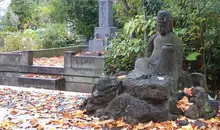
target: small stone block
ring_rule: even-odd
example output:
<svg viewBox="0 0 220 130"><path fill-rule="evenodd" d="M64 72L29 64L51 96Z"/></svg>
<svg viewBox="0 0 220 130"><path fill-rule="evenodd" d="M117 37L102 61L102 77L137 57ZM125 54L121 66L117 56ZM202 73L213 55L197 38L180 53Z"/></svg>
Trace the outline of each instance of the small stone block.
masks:
<svg viewBox="0 0 220 130"><path fill-rule="evenodd" d="M22 59L21 64L24 65L33 65L33 51L22 51Z"/></svg>
<svg viewBox="0 0 220 130"><path fill-rule="evenodd" d="M70 67L71 69L72 65L72 56L76 54L75 53L74 51L68 51L64 53L64 67Z"/></svg>

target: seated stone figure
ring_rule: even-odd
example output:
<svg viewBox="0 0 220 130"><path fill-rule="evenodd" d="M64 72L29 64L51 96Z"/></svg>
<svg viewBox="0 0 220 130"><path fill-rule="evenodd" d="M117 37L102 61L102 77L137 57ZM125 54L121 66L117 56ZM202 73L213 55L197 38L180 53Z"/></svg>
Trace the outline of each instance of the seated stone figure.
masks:
<svg viewBox="0 0 220 130"><path fill-rule="evenodd" d="M126 120L133 123L151 121L163 121L171 119L170 108L170 101L175 101L170 99L177 90L178 83L180 75L182 71L182 55L183 49L182 42L178 36L172 32L173 27L173 23L172 16L168 11L159 11L157 17L157 30L158 34L153 35L149 40L148 45L146 52L146 57L137 59L135 63L135 67L133 71L129 74L125 78L121 80L116 77L108 76L102 79L93 86L93 91L90 98L86 100L84 105L88 113L89 114L93 114L95 116L107 116L112 117L116 119L122 117Z"/></svg>
<svg viewBox="0 0 220 130"><path fill-rule="evenodd" d="M157 20L157 30L158 34L155 34L150 37L148 43L147 48L145 52L145 58L141 58L137 59L135 63L135 67L131 74L131 75L136 77L140 77L147 74L150 75L158 73L159 74L168 73L161 70L159 72L155 69L162 69L169 68L171 64L166 64L169 66L162 66L165 67L165 68L160 68L158 62L161 60L165 60L169 61L170 59L174 60L176 66L178 66L179 71L181 71L182 61L183 44L181 40L177 35L173 33L173 22L172 15L167 11L161 11L158 13ZM164 56L163 51L161 55L162 47L164 47L164 49L173 48L176 52L175 57L169 57L169 53L173 53L168 51L165 52L166 56ZM176 58L174 59L171 58Z"/></svg>

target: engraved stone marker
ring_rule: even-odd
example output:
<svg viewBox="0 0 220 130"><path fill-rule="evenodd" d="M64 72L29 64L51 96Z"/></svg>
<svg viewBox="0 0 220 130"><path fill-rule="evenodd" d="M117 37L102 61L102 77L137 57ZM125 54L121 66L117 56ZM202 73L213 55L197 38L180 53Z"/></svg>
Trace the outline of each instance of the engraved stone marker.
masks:
<svg viewBox="0 0 220 130"><path fill-rule="evenodd" d="M111 0L99 0L99 27L96 27L95 30L94 39L89 41L89 51L93 51L102 52L105 46L107 45L106 39L107 37L109 41L110 40L112 36L116 31L117 33L117 28L115 27L113 27L113 14L112 7L113 1Z"/></svg>

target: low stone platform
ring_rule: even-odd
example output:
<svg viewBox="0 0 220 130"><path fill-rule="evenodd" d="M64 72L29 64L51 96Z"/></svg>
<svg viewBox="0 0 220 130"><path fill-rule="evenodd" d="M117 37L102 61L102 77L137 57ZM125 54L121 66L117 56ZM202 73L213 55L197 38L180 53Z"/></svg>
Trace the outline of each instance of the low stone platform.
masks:
<svg viewBox="0 0 220 130"><path fill-rule="evenodd" d="M63 52L64 60L64 66L43 66L33 65L33 58L38 57L41 52L46 54L48 57L50 52L54 52L50 49L48 54L46 50L40 50L40 52L32 51L12 52L0 53L0 85L21 86L42 88L53 89L59 89L67 91L90 93L92 91L92 87L100 78L103 72L104 64L104 56L76 55L76 54L80 53L84 50L86 50L84 45L83 49L73 48L72 51L61 50L59 53ZM49 79L26 78L22 77L22 75L31 74L53 75L57 75L63 77L62 82L57 80Z"/></svg>

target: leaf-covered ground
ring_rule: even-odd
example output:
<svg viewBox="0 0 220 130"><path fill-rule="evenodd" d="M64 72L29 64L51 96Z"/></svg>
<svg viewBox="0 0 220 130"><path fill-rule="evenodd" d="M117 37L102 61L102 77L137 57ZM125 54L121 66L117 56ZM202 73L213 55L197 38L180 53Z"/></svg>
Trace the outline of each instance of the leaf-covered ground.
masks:
<svg viewBox="0 0 220 130"><path fill-rule="evenodd" d="M59 66L64 66L64 57L63 56L59 56L57 57L47 57L37 58L33 58L33 63L34 65L43 66L57 66L61 67Z"/></svg>
<svg viewBox="0 0 220 130"><path fill-rule="evenodd" d="M64 66L64 56L56 56L52 57L47 57L37 58L33 58L33 63L34 65L43 66L56 66L61 67L59 66ZM79 53L74 56L83 56L81 55L88 56L95 56L102 55L105 53L101 52L82 52L84 53Z"/></svg>
<svg viewBox="0 0 220 130"><path fill-rule="evenodd" d="M146 122L148 123L141 123L137 125L133 125L125 123L122 119L117 120L110 119L104 120L94 117L90 117L84 114L83 115L84 111L79 110L78 106L82 103L83 99L87 98L89 95L55 91L41 91L39 92L34 89L30 88L28 91L11 88L0 88L0 112L1 110L0 119L0 128L5 130L16 129L45 130L54 130L61 129L59 130L71 129L75 130L80 129L107 129L111 128L124 129L131 129L135 130L139 129L156 130L178 130L176 129L188 130L205 129L216 130L220 129L220 121L218 117L214 118L210 120L205 120L201 119L196 121L197 120L192 120L182 117L175 121L168 121L160 123Z"/></svg>
<svg viewBox="0 0 220 130"><path fill-rule="evenodd" d="M39 74L27 73L29 74L25 74L24 77L34 78L38 78L49 79L58 79L63 78L63 76L55 75L47 75Z"/></svg>

